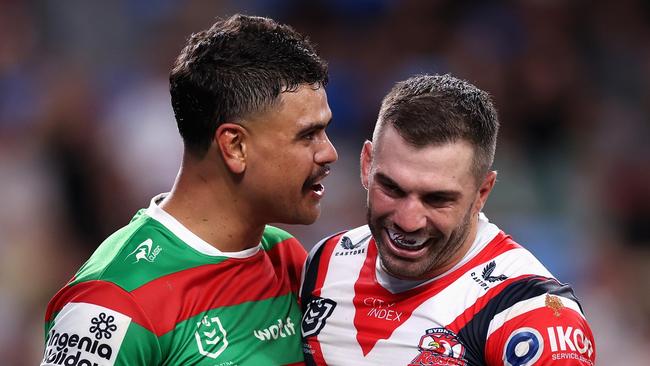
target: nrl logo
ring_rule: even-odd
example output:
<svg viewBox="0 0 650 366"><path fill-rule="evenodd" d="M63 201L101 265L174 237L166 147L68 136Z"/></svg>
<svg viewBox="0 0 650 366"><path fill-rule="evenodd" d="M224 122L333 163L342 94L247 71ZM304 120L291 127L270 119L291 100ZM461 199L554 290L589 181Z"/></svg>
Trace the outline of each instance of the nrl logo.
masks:
<svg viewBox="0 0 650 366"><path fill-rule="evenodd" d="M197 330L195 333L195 337L197 344L199 353L204 356L215 359L227 348L228 344L226 337L226 332L218 316L209 318L206 314L201 321L197 322Z"/></svg>
<svg viewBox="0 0 650 366"><path fill-rule="evenodd" d="M303 315L301 327L303 337L318 335L325 325L327 319L332 313L337 303L330 299L316 297L307 304L307 308L304 315Z"/></svg>

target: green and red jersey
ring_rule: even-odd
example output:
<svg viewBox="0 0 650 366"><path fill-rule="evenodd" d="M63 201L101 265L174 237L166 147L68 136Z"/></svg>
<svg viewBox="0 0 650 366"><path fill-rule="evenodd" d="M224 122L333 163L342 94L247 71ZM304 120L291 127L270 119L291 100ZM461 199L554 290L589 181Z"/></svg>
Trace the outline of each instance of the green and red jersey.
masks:
<svg viewBox="0 0 650 366"><path fill-rule="evenodd" d="M195 235L157 205L158 196L152 200L150 207L139 211L130 223L105 240L69 283L54 296L47 308L45 323L45 351L42 365L200 365L223 366L248 365L284 365L303 364L300 335L301 314L296 300L302 265L307 254L300 243L286 232L270 226L265 228L261 242L257 247L238 252L221 252Z"/></svg>

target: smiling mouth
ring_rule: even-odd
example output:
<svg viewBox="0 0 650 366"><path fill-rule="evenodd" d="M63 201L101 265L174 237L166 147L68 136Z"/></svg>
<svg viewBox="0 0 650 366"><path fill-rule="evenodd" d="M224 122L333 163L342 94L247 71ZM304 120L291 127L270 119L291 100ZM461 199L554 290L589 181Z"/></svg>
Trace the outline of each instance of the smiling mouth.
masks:
<svg viewBox="0 0 650 366"><path fill-rule="evenodd" d="M394 245L399 248L408 250L415 251L422 249L426 244L429 238L428 236L424 235L410 235L400 232L394 231L389 229L385 229L386 232L389 238Z"/></svg>
<svg viewBox="0 0 650 366"><path fill-rule="evenodd" d="M322 195L324 191L324 187L321 183L318 183L311 185L310 190L311 188L311 191L318 195Z"/></svg>
<svg viewBox="0 0 650 366"><path fill-rule="evenodd" d="M324 185L320 182L329 175L330 171L330 166L326 165L320 168L316 175L309 178L305 183L304 189L312 192L318 196L322 196L324 192Z"/></svg>

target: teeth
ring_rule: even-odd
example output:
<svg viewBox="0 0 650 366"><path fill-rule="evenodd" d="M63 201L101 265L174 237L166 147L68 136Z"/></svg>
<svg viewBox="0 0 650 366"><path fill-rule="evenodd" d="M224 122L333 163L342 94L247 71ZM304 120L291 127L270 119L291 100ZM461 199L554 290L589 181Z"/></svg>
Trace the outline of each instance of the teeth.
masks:
<svg viewBox="0 0 650 366"><path fill-rule="evenodd" d="M428 237L425 235L409 235L401 232L397 232L389 229L387 229L388 234L391 240L397 244L401 246L410 247L417 247L423 244L427 241Z"/></svg>

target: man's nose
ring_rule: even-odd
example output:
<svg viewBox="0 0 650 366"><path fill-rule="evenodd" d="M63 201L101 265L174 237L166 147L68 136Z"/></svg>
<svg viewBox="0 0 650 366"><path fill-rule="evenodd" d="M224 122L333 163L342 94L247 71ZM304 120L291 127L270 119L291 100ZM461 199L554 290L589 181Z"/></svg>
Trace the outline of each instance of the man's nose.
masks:
<svg viewBox="0 0 650 366"><path fill-rule="evenodd" d="M329 137L325 136L325 139L322 148L317 151L314 158L316 163L321 165L325 164L329 164L334 162L338 160L338 154L336 149L330 141Z"/></svg>
<svg viewBox="0 0 650 366"><path fill-rule="evenodd" d="M427 218L426 217L426 209L420 200L414 197L404 197L398 204L393 216L393 223L398 226L401 231L408 233L415 232L426 227Z"/></svg>

